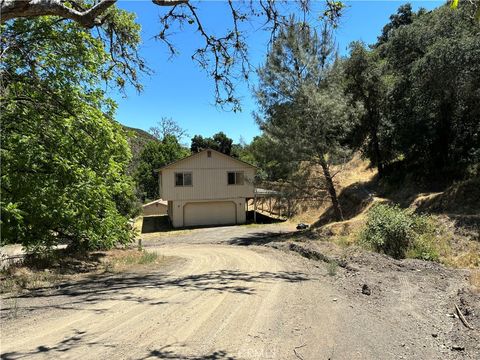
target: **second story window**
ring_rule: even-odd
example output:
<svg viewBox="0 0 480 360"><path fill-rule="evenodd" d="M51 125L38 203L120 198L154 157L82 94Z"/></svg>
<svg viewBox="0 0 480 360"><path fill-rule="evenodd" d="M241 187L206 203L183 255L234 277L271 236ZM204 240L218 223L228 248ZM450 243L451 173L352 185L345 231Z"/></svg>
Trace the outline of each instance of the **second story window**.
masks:
<svg viewBox="0 0 480 360"><path fill-rule="evenodd" d="M228 180L228 185L243 185L244 183L244 173L242 172L228 172L227 175Z"/></svg>
<svg viewBox="0 0 480 360"><path fill-rule="evenodd" d="M192 186L192 173L190 172L176 172L175 175L175 186Z"/></svg>

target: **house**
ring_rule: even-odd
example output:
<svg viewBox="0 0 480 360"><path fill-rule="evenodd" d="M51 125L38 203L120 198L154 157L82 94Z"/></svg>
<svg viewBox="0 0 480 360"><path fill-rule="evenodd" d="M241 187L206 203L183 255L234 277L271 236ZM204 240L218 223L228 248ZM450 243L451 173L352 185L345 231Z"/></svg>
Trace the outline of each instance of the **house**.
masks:
<svg viewBox="0 0 480 360"><path fill-rule="evenodd" d="M212 149L207 149L165 166L159 170L159 181L160 197L167 201L167 213L174 228L185 227L213 225L242 224L246 222L247 199L254 198L254 179L256 167Z"/></svg>
<svg viewBox="0 0 480 360"><path fill-rule="evenodd" d="M143 214L145 216L157 216L167 214L168 202L161 199L147 203L142 206Z"/></svg>

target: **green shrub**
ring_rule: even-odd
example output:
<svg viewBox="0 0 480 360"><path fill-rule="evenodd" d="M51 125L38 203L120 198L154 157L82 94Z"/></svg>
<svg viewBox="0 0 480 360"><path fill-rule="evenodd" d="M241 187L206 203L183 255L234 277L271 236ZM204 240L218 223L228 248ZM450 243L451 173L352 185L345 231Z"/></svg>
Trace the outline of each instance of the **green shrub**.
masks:
<svg viewBox="0 0 480 360"><path fill-rule="evenodd" d="M407 258L414 258L429 261L439 261L439 253L435 245L435 238L428 234L419 235L407 250L406 255Z"/></svg>
<svg viewBox="0 0 480 360"><path fill-rule="evenodd" d="M414 214L410 209L401 209L398 205L376 204L368 213L366 226L361 235L361 242L376 251L384 253L398 259L408 257L417 258L427 260L438 260L439 255L435 247L436 234L435 233L436 228L433 219L428 216Z"/></svg>
<svg viewBox="0 0 480 360"><path fill-rule="evenodd" d="M338 264L335 260L332 260L328 262L327 267L327 271L328 275L333 276L334 276L337 274Z"/></svg>

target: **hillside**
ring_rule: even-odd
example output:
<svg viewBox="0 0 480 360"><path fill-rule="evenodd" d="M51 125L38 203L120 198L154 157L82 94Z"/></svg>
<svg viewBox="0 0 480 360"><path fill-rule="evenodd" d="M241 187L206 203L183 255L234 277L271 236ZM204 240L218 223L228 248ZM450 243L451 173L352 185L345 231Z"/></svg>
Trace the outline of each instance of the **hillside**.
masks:
<svg viewBox="0 0 480 360"><path fill-rule="evenodd" d="M127 136L128 142L130 146L132 154L132 161L129 167L128 171L131 175L134 172L138 165L139 157L146 143L153 141L158 141L154 136L147 132L141 129L129 127L124 125L121 125L128 134Z"/></svg>
<svg viewBox="0 0 480 360"><path fill-rule="evenodd" d="M335 222L329 199L325 199L321 207L313 203L298 213L292 220L296 223L304 222L311 224L315 232L320 238L329 240L343 247L351 245L357 245L361 233L365 228L368 213L372 206L378 203L397 204L402 208L409 209L417 214L424 214L430 217L436 225L436 242L440 256L439 261L445 265L462 268L467 267L477 268L480 264L480 186L478 178L456 182L439 191L429 190L428 184L419 185L412 181L406 181L400 184L394 184L378 180L377 172L369 166L369 162L362 159L357 155L348 163L342 166L336 178L336 185L345 220L340 222Z"/></svg>

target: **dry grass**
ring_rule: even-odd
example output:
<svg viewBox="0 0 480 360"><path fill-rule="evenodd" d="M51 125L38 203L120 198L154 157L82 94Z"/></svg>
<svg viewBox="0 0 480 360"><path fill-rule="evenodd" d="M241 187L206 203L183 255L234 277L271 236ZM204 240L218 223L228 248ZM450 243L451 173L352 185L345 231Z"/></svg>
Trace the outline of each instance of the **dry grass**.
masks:
<svg viewBox="0 0 480 360"><path fill-rule="evenodd" d="M334 179L336 184L337 194L340 194L342 190L356 183L367 183L375 177L377 173L376 169L370 167L369 161L361 158L360 154L355 154L351 160L345 164L331 167L332 174L338 172ZM331 204L330 200L327 195L322 202L312 202L307 204L303 204L301 211L290 220L295 223L305 222L303 223L313 224L330 208Z"/></svg>
<svg viewBox="0 0 480 360"><path fill-rule="evenodd" d="M366 220L366 214L373 204L386 201L391 201L430 213L435 213L432 218L439 225L435 235L429 239L429 243L438 254L439 261L445 265L457 268L480 268L480 243L476 240L480 235L477 231L465 228L461 223L472 223L471 217L478 216L478 204L472 205L479 192L471 190L478 182L471 180L463 183L455 184L444 192L428 193L419 193L412 184L406 183L399 188L389 189L389 200L383 198L375 197L363 208L356 209L357 213L354 217L342 222L331 222L322 226L317 230L322 239L327 239L343 248L356 245ZM368 161L364 160L357 154L346 164L333 168L332 172L340 171L335 178L338 194L355 184L361 185L371 182L377 173L376 169L370 168ZM304 204L303 210L289 221L293 223L303 222L312 224L325 215L330 206L330 202L327 197L322 204ZM344 207L344 213L354 209L347 208L356 204L347 203ZM450 217L451 213L456 214L456 218ZM476 212L477 215L468 215ZM477 206L472 211L472 207Z"/></svg>
<svg viewBox="0 0 480 360"><path fill-rule="evenodd" d="M0 293L17 293L34 289L54 286L54 285L67 280L75 280L90 274L100 274L106 272L143 271L147 271L159 268L168 264L173 259L156 254L158 253L134 249L117 249L104 252L94 253L90 255L76 258L72 257L64 256L59 264L52 262L48 268L37 267L35 263L30 262L28 266L19 264L14 265L0 273Z"/></svg>
<svg viewBox="0 0 480 360"><path fill-rule="evenodd" d="M138 216L138 217L134 219L134 221L133 228L139 233L137 234L141 234L142 227L143 221L143 216Z"/></svg>
<svg viewBox="0 0 480 360"><path fill-rule="evenodd" d="M0 283L0 293L15 293L24 290L29 290L38 288L51 286L53 284L58 282L62 279L62 275L48 270L39 271L37 270L32 270L25 267L14 267L2 273Z"/></svg>
<svg viewBox="0 0 480 360"><path fill-rule="evenodd" d="M337 185L340 190L351 185L355 183L370 182L377 174L377 169L370 167L370 162L367 160L361 158L360 154L356 153L350 161L343 165L335 166L332 167L332 172L340 171L335 178Z"/></svg>
<svg viewBox="0 0 480 360"><path fill-rule="evenodd" d="M153 268L156 268L167 263L168 258L160 255L155 252L151 252L143 250L116 250L108 252L110 253L103 261L103 266L106 272L115 272L145 270L149 270Z"/></svg>
<svg viewBox="0 0 480 360"><path fill-rule="evenodd" d="M191 233L195 231L195 229L189 229L173 230L166 231L153 232L149 233L145 233L141 234L141 237L143 241L144 244L146 241L158 239L159 237L163 237L176 236L185 235Z"/></svg>
<svg viewBox="0 0 480 360"><path fill-rule="evenodd" d="M466 242L464 248L461 250L452 250L443 257L442 262L450 266L458 268L480 268L480 244L470 241L471 242Z"/></svg>

